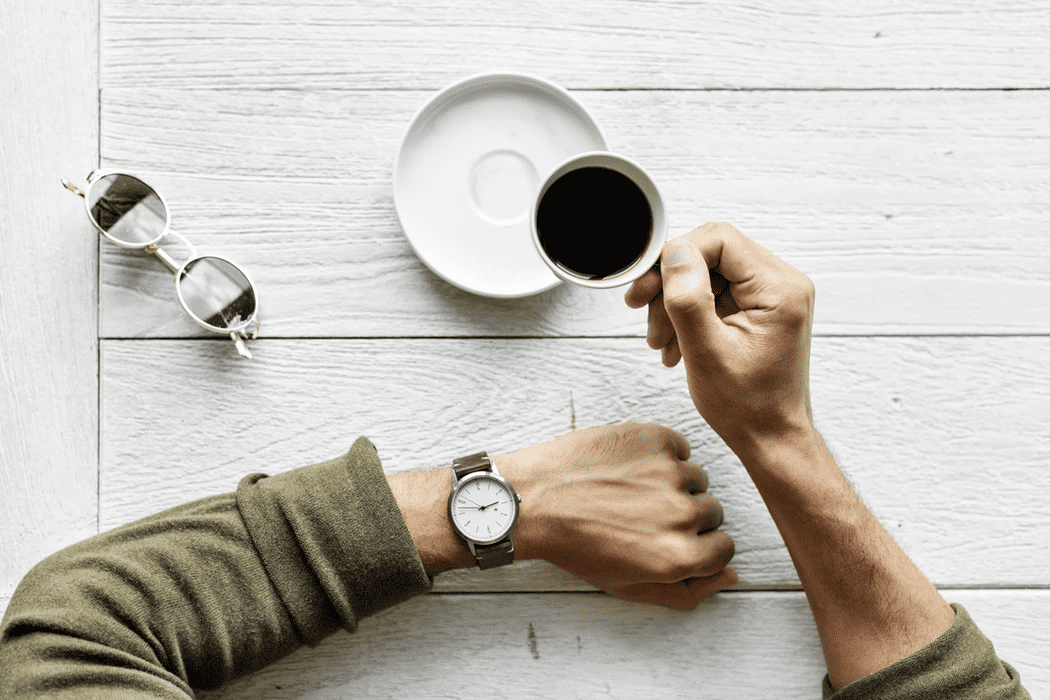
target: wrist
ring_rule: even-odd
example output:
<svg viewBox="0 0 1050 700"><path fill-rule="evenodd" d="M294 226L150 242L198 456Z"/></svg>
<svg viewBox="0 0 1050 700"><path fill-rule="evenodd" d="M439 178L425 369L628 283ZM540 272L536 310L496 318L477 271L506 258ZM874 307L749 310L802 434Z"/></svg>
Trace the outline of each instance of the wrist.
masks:
<svg viewBox="0 0 1050 700"><path fill-rule="evenodd" d="M428 470L387 475L387 479L426 571L430 577L455 568L469 568L477 565L466 545L453 531L447 515L447 504L451 480L448 467Z"/></svg>
<svg viewBox="0 0 1050 700"><path fill-rule="evenodd" d="M544 550L543 519L541 512L540 484L536 478L537 472L527 455L521 451L499 455L490 455L491 460L501 475L510 482L520 498L518 519L515 528L515 561L544 558L542 554Z"/></svg>
<svg viewBox="0 0 1050 700"><path fill-rule="evenodd" d="M811 423L749 441L745 446L734 450L753 480L787 482L817 478L825 479L842 473L820 434Z"/></svg>
<svg viewBox="0 0 1050 700"><path fill-rule="evenodd" d="M852 503L855 499L854 492L818 431L810 426L750 445L750 449L737 453L774 517L785 510L799 514L824 512L835 504Z"/></svg>

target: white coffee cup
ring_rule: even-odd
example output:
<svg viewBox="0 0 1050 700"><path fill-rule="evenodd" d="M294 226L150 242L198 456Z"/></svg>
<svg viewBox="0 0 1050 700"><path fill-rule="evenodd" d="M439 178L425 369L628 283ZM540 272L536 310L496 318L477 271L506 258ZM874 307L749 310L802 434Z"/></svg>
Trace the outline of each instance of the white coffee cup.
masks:
<svg viewBox="0 0 1050 700"><path fill-rule="evenodd" d="M596 151L575 155L558 164L544 179L532 204L530 215L530 228L533 241L540 257L560 279L589 288L609 288L629 284L658 263L661 250L667 238L667 220L662 198L656 184L642 167L626 157L604 151ZM575 186L594 177L602 178L612 187L609 191L624 194L604 207L598 203L602 200L590 196L580 196L580 209L575 209L572 193L594 194L596 187ZM569 173L592 168L611 170L633 183L644 199L650 214L649 238L642 244L644 233L639 233L644 225L641 200L635 191L619 177L593 170L564 181ZM633 222L630 232L622 233L616 225L606 225L607 234L586 225L592 215L600 222L603 216L615 217L626 213L616 221ZM578 229L582 231L579 245L570 240ZM556 183L561 183L548 201L544 199ZM561 218L568 222L563 229L556 225ZM588 266L593 253L595 268ZM610 269L601 269L601 263L606 263ZM574 227L578 220L586 223ZM628 209L617 209L622 203Z"/></svg>

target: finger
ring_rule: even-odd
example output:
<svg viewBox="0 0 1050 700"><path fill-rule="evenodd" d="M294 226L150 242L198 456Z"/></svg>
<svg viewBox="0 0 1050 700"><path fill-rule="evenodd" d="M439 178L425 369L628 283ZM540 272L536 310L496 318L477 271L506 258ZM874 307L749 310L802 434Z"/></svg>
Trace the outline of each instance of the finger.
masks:
<svg viewBox="0 0 1050 700"><path fill-rule="evenodd" d="M694 494L694 499L698 507L698 512L696 524L696 532L701 533L720 528L724 521L724 511L719 501L709 494L705 492Z"/></svg>
<svg viewBox="0 0 1050 700"><path fill-rule="evenodd" d="M661 294L648 305L648 328L647 343L651 349L662 349L670 343L674 336L674 327L664 307Z"/></svg>
<svg viewBox="0 0 1050 700"><path fill-rule="evenodd" d="M729 345L730 339L728 330L717 315L714 295L712 290L708 262L695 245L687 237L666 243L662 252L663 305L675 329L679 347L683 355L706 349L716 352ZM674 360L674 356L664 353L665 365Z"/></svg>
<svg viewBox="0 0 1050 700"><path fill-rule="evenodd" d="M765 309L775 306L778 299L775 291L786 274L790 274L794 269L761 245L747 237L734 227L725 223L707 223L682 237L688 240L700 251L709 269L717 268L717 272L729 283L736 302L741 309Z"/></svg>
<svg viewBox="0 0 1050 700"><path fill-rule="evenodd" d="M632 308L640 308L651 302L660 292L662 288L661 274L658 268L653 267L644 274L631 285L625 295L625 303Z"/></svg>
<svg viewBox="0 0 1050 700"><path fill-rule="evenodd" d="M669 442L668 447L673 450L677 459L682 460L687 460L691 453L691 446L687 438L681 433L673 429L662 426L658 426L665 434Z"/></svg>
<svg viewBox="0 0 1050 700"><path fill-rule="evenodd" d="M692 574L702 577L713 575L727 566L735 554L735 543L731 537L723 531L715 529L697 535L698 544L702 551L702 561Z"/></svg>
<svg viewBox="0 0 1050 700"><path fill-rule="evenodd" d="M682 354L676 334L667 345L662 350L662 362L664 366L670 368L675 367L682 358Z"/></svg>
<svg viewBox="0 0 1050 700"><path fill-rule="evenodd" d="M738 582L738 576L734 570L728 567L712 576L703 578L690 578L676 583L644 583L604 588L607 594L622 600L656 605L682 611L692 610L704 599Z"/></svg>
<svg viewBox="0 0 1050 700"><path fill-rule="evenodd" d="M709 484L709 477L706 471L700 466L688 461L680 461L680 468L683 479L681 487L685 489L692 495L704 493L707 491Z"/></svg>

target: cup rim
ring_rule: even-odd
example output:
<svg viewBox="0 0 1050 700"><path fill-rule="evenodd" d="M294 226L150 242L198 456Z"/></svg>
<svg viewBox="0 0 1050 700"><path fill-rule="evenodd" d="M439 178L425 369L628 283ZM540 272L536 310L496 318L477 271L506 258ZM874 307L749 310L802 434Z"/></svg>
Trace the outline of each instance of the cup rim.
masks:
<svg viewBox="0 0 1050 700"><path fill-rule="evenodd" d="M588 151L567 158L553 167L547 174L537 191L530 208L530 234L538 254L543 261L559 279L592 289L612 288L629 284L643 275L659 261L662 248L667 238L667 218L662 196L654 180L642 166L628 157L608 151ZM614 275L598 279L590 279L571 273L550 258L540 243L536 221L540 200L555 180L569 173L587 167L607 167L629 178L642 190L652 210L653 226L650 241L644 253L634 264Z"/></svg>

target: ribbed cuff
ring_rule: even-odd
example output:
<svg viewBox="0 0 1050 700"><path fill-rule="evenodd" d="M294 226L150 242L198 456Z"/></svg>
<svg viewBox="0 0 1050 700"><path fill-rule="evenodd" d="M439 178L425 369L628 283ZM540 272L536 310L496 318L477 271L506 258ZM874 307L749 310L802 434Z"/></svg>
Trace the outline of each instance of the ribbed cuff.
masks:
<svg viewBox="0 0 1050 700"><path fill-rule="evenodd" d="M360 619L430 590L432 582L426 574L410 534L386 480L376 451L370 440L359 438L347 454L334 460L269 477L256 473L241 480L237 493L237 506L268 574L288 610L303 642L312 646L341 627L353 632Z"/></svg>
<svg viewBox="0 0 1050 700"><path fill-rule="evenodd" d="M913 700L950 698L954 700L1028 698L1028 694L1020 685L1019 675L1014 668L997 658L991 641L984 636L961 605L952 603L957 615L948 630L922 649L834 692L826 674L822 685L824 700Z"/></svg>

